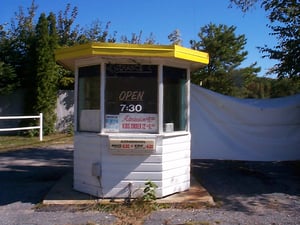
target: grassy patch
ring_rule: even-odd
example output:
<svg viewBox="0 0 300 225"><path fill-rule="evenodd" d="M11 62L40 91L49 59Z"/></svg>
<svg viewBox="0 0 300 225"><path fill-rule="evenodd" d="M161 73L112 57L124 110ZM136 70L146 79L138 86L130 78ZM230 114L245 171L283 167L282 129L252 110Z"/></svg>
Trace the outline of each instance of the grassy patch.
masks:
<svg viewBox="0 0 300 225"><path fill-rule="evenodd" d="M130 203L121 202L119 201L107 203L100 203L77 205L49 205L37 204L35 208L36 211L46 212L61 211L75 212L82 211L97 211L107 213L112 215L116 217L116 221L112 224L117 225L127 225L131 224L138 225L144 224L145 221L150 214L155 211L165 209L180 209L184 210L195 209L201 209L210 207L203 203L158 203L154 201L149 202L145 201L142 197L135 199L131 199ZM206 221L188 221L182 224L193 225L209 225ZM169 224L170 221L166 221L162 224ZM84 225L90 224L94 224L92 223L88 223ZM216 221L214 224L218 224Z"/></svg>
<svg viewBox="0 0 300 225"><path fill-rule="evenodd" d="M158 204L154 202L147 202L142 199L143 198L138 198L133 200L129 203L121 203L115 202L117 203L101 204L96 204L92 206L85 208L85 210L95 210L107 213L114 215L117 219L117 221L113 224L117 225L130 224L139 225L144 224L144 221L149 214L154 211L164 208L168 208L170 207L164 204Z"/></svg>
<svg viewBox="0 0 300 225"><path fill-rule="evenodd" d="M18 136L0 136L0 152L4 152L9 151L25 148L38 147L53 145L64 144L72 144L73 142L73 136L68 134L64 134L59 133L55 134L49 135L43 137L43 141L39 141L39 137Z"/></svg>

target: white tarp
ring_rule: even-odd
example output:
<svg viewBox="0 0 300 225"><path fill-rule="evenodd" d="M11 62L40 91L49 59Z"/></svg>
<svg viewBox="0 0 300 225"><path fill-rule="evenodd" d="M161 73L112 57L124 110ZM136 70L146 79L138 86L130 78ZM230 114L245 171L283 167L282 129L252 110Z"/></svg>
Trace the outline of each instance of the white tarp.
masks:
<svg viewBox="0 0 300 225"><path fill-rule="evenodd" d="M192 159L217 159L248 160L267 161L274 160L293 160L300 159L300 95L271 99L240 99L222 95L200 87L201 86L191 85L191 126L192 140L191 155Z"/></svg>

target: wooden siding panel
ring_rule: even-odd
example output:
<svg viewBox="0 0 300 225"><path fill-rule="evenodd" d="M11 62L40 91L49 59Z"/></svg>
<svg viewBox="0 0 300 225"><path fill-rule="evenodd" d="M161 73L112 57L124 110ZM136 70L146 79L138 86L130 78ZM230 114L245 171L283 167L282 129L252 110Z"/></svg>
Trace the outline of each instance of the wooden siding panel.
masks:
<svg viewBox="0 0 300 225"><path fill-rule="evenodd" d="M100 187L99 182L96 177L92 176L92 167L93 163L101 163L101 155L100 146L101 142L99 137L97 134L89 133L82 133L80 134L76 134L74 138L74 189L80 191L91 194L91 195L95 195L95 192L99 192Z"/></svg>
<svg viewBox="0 0 300 225"><path fill-rule="evenodd" d="M172 170L165 171L162 173L163 177L163 179L164 181L169 179L170 178L174 177L174 174L178 176L180 176L186 174L190 174L190 166L185 166L187 167L182 167L176 168Z"/></svg>
<svg viewBox="0 0 300 225"><path fill-rule="evenodd" d="M187 135L178 136L164 137L162 141L162 146L166 146L170 144L173 145L173 144L186 143L190 143L191 137L188 133Z"/></svg>
<svg viewBox="0 0 300 225"><path fill-rule="evenodd" d="M181 159L167 162L163 163L163 171L171 170L174 169L178 168L182 168L186 167L190 165L190 159L188 158L184 159Z"/></svg>
<svg viewBox="0 0 300 225"><path fill-rule="evenodd" d="M186 182L177 184L177 185L166 187L162 188L162 196L165 196L179 192L185 191L189 189L190 187L190 181L188 181Z"/></svg>
<svg viewBox="0 0 300 225"><path fill-rule="evenodd" d="M162 162L164 163L172 161L174 161L182 159L189 159L190 161L190 151L186 150L184 150L182 151L174 152L170 153L166 153L163 155L163 159Z"/></svg>

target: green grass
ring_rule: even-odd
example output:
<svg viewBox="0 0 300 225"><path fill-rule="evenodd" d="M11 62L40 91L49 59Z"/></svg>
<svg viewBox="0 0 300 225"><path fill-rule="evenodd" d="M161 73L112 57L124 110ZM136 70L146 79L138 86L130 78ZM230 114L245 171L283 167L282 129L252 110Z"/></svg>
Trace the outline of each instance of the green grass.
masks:
<svg viewBox="0 0 300 225"><path fill-rule="evenodd" d="M39 141L39 137L19 136L0 136L0 152L3 152L16 150L26 148L36 147L40 147L52 145L67 144L72 144L73 142L73 136L68 134L51 134L53 135L48 135L43 137L43 141Z"/></svg>

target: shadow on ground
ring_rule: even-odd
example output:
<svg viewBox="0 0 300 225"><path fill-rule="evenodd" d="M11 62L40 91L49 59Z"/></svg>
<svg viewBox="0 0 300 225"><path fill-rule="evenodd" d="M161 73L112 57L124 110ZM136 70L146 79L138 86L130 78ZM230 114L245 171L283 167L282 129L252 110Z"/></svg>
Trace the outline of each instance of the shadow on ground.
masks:
<svg viewBox="0 0 300 225"><path fill-rule="evenodd" d="M40 202L49 190L64 174L72 169L72 165L73 151L72 147L65 147L63 148L50 148L26 149L4 153L0 153L0 206L14 203L15 202L30 203L35 204Z"/></svg>
<svg viewBox="0 0 300 225"><path fill-rule="evenodd" d="M248 212L251 206L256 207L262 205L270 207L276 207L276 204L285 204L284 198L300 198L300 161L266 162L238 161L208 160L192 160L192 172L194 176L213 197L215 201L219 201L220 202L229 209ZM276 196L281 196L282 201L276 199Z"/></svg>
<svg viewBox="0 0 300 225"><path fill-rule="evenodd" d="M213 196L215 201L220 202L229 210L237 210L251 213L251 207L258 207L261 205L269 207L275 207L279 204L288 207L292 207L291 202L296 204L300 196L300 161L266 162L232 161L214 160L192 160L192 164L191 168L193 177ZM58 180L67 173L72 173L73 150L73 146L57 146L54 147L27 149L4 153L0 153L0 206L11 204L18 202L36 204L42 201L44 197ZM284 200L289 198L289 202Z"/></svg>

